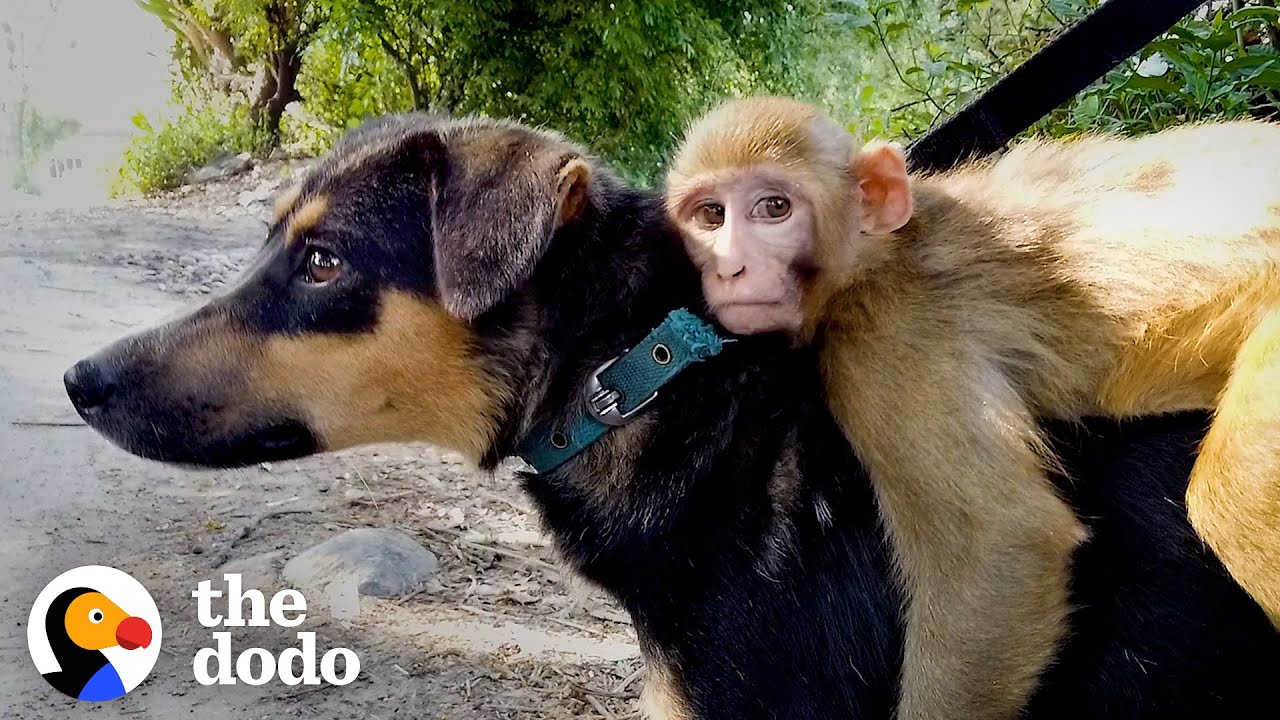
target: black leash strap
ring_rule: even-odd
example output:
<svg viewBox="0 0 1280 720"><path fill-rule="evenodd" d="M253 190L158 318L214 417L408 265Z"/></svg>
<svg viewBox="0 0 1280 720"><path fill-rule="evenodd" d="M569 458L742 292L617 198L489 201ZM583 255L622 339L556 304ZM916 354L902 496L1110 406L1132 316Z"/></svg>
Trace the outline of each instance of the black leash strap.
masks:
<svg viewBox="0 0 1280 720"><path fill-rule="evenodd" d="M943 171L969 159L986 155L1003 148L1010 140L1156 38L1201 4L1205 0L1108 0L1000 80L974 101L912 144L907 152L912 171Z"/></svg>

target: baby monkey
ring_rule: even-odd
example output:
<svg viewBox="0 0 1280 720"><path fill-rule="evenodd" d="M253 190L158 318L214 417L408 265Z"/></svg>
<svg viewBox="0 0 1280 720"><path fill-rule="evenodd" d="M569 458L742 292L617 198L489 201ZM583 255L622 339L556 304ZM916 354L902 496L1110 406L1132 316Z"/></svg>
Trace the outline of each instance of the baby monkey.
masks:
<svg viewBox="0 0 1280 720"><path fill-rule="evenodd" d="M1069 556L1086 533L1046 476L1053 466L1037 421L1044 418L1123 417L1197 408L1217 410L1193 470L1187 502L1190 519L1235 577L1275 621L1280 621L1280 126L1243 122L1187 126L1135 140L1098 136L1058 142L1025 141L994 162L976 162L942 175L911 177L899 146L879 142L858 149L848 133L808 105L777 97L731 101L692 126L668 177L668 209L700 269L708 305L728 331L744 334L783 331L819 344L830 408L870 473L908 598L900 720L1006 720L1017 716L1062 638L1068 609Z"/></svg>

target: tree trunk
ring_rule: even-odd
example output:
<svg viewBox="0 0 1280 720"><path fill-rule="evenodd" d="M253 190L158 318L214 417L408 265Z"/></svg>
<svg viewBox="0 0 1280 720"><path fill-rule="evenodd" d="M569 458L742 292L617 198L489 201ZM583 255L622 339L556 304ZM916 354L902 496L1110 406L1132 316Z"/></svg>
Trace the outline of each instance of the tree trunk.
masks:
<svg viewBox="0 0 1280 720"><path fill-rule="evenodd" d="M403 72L409 89L414 110L427 110L427 101L422 86L421 80L413 62L413 55L411 51L401 51L395 43L387 37L386 30L378 33L379 40L384 50L387 54Z"/></svg>
<svg viewBox="0 0 1280 720"><path fill-rule="evenodd" d="M406 66L405 71L414 110L428 110L427 100L424 95L420 80L413 68Z"/></svg>
<svg viewBox="0 0 1280 720"><path fill-rule="evenodd" d="M261 111L266 108L269 102L276 94L278 89L277 72L274 66L265 68L263 81L251 105L251 110L256 113Z"/></svg>
<svg viewBox="0 0 1280 720"><path fill-rule="evenodd" d="M275 92L266 103L265 108L264 125L270 135L273 147L278 144L281 118L286 107L289 103L302 99L295 86L301 69L302 59L301 53L296 44L289 43L275 55Z"/></svg>

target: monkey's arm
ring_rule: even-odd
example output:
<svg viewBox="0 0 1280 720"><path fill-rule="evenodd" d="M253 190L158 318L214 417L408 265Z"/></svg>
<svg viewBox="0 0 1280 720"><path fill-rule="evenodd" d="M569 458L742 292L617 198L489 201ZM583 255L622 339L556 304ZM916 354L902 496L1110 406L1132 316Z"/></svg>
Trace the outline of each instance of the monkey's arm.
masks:
<svg viewBox="0 0 1280 720"><path fill-rule="evenodd" d="M900 566L908 600L900 720L1007 720L1016 717L1057 648L1066 623L1070 553L1083 538L1081 525L1050 484L1043 469L1038 426L1019 394L992 362L955 332L924 332L915 327L910 335L865 338L833 332L822 355L831 409L870 472Z"/></svg>

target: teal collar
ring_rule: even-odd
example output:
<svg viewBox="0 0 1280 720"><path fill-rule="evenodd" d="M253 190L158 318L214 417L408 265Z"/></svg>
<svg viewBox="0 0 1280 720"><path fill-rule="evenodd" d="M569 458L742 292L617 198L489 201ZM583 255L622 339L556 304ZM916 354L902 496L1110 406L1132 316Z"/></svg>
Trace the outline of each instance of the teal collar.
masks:
<svg viewBox="0 0 1280 720"><path fill-rule="evenodd" d="M718 355L726 341L709 325L684 308L673 311L634 348L600 366L590 377L583 406L561 426L540 426L535 428L519 446L517 454L540 473L550 472L568 461L605 434L610 428L627 424L647 405L657 397L659 389L692 363Z"/></svg>

